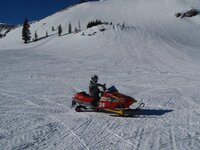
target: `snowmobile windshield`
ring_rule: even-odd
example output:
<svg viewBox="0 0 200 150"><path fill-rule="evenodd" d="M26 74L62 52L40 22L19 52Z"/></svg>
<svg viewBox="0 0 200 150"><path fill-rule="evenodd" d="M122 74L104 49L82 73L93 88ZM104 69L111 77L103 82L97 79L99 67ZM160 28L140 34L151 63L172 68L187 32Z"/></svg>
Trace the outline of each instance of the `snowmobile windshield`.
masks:
<svg viewBox="0 0 200 150"><path fill-rule="evenodd" d="M112 93L113 92L118 92L118 91L115 86L111 86L111 87L107 89L107 91Z"/></svg>

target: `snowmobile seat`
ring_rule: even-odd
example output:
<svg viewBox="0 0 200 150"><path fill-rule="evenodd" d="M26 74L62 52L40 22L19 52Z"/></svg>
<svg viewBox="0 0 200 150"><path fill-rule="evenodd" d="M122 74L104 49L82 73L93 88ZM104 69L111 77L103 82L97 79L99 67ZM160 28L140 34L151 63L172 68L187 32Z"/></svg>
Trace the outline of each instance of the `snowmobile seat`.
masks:
<svg viewBox="0 0 200 150"><path fill-rule="evenodd" d="M81 92L82 95L86 97L92 97L90 95L85 92Z"/></svg>

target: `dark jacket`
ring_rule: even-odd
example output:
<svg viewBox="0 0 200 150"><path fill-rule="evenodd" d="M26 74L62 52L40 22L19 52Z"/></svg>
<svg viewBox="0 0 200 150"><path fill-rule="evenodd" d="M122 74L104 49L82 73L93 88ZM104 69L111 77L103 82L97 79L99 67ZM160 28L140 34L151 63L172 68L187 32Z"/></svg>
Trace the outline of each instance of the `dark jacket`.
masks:
<svg viewBox="0 0 200 150"><path fill-rule="evenodd" d="M101 92L98 87L101 86L103 87L103 85L98 83L95 83L95 82L91 80L89 84L89 92L90 96L96 99L97 99L101 98L99 97L99 93Z"/></svg>

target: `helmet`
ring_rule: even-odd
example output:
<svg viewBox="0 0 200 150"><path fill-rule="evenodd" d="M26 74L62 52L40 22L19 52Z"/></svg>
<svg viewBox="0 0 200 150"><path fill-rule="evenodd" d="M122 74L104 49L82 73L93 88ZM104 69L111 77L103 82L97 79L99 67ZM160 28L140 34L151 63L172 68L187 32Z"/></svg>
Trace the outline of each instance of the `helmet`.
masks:
<svg viewBox="0 0 200 150"><path fill-rule="evenodd" d="M91 78L92 82L93 80L96 84L98 80L98 76L96 75L95 75Z"/></svg>

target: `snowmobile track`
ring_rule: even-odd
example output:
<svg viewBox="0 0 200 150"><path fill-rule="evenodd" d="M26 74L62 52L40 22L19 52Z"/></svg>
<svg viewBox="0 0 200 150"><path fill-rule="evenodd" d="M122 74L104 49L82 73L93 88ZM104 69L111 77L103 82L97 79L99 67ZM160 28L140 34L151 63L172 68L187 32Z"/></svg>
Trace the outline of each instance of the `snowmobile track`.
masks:
<svg viewBox="0 0 200 150"><path fill-rule="evenodd" d="M54 116L52 114L50 115L49 116L56 121L60 122L65 128L65 130L71 134L84 148L85 149L89 150L89 149L85 143L70 129L58 118ZM10 94L5 93L7 94L3 93L6 95L17 99L20 99L30 104L31 104L36 107L43 109L41 106L30 101L25 99L22 99L16 96L9 93ZM35 143L35 144L32 145L32 144L28 146L33 146L34 145L38 143ZM22 139L16 141L20 141L24 139L23 137Z"/></svg>
<svg viewBox="0 0 200 150"><path fill-rule="evenodd" d="M171 134L172 148L173 150L177 150L176 142L175 138L174 127L172 125L171 130Z"/></svg>

